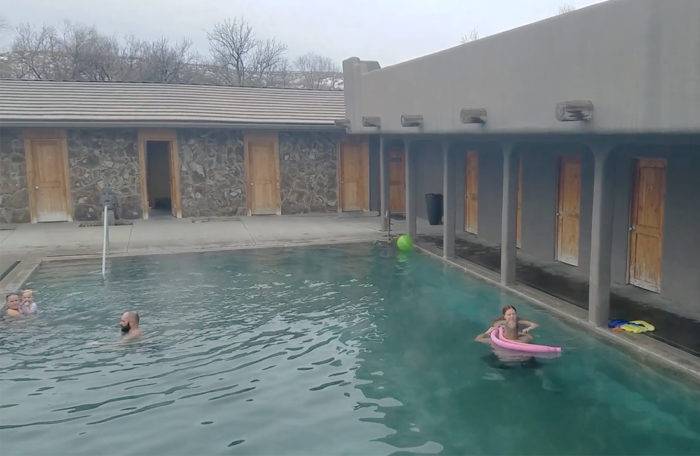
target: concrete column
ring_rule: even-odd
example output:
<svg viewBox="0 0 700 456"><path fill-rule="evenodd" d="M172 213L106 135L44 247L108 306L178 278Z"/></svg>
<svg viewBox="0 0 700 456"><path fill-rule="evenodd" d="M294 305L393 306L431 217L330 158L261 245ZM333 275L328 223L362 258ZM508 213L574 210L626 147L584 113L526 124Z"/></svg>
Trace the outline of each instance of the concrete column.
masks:
<svg viewBox="0 0 700 456"><path fill-rule="evenodd" d="M415 153L412 149L410 140L404 140L405 150L405 184L406 188L405 195L406 200L405 205L407 229L408 234L413 238L415 238L417 231L416 197L415 159Z"/></svg>
<svg viewBox="0 0 700 456"><path fill-rule="evenodd" d="M612 144L593 144L589 146L594 156L594 168L593 201L591 227L591 248L589 280L589 296L588 300L589 312L588 318L589 322L602 327L606 327L609 318L611 275L611 254L612 248L614 203L613 186L613 160L611 156Z"/></svg>
<svg viewBox="0 0 700 456"><path fill-rule="evenodd" d="M502 145L503 157L503 183L501 229L502 233L501 238L501 284L506 285L511 285L515 283L516 267L516 233L517 187L517 157L514 151L514 143L505 143Z"/></svg>
<svg viewBox="0 0 700 456"><path fill-rule="evenodd" d="M380 137L380 210L381 230L386 231L390 230L390 218L389 199L390 185L389 162L388 151L386 150L387 142L382 134Z"/></svg>
<svg viewBox="0 0 700 456"><path fill-rule="evenodd" d="M456 178L455 170L456 166L454 154L450 150L450 142L445 140L441 143L442 148L443 162L443 205L444 209L443 226L443 254L444 258L453 258L455 255L455 228L457 196L456 193Z"/></svg>

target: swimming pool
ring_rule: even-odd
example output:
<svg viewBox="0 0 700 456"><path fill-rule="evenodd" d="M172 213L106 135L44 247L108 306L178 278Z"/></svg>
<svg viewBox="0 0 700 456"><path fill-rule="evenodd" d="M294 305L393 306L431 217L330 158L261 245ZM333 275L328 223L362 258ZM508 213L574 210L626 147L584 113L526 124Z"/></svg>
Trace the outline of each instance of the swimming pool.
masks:
<svg viewBox="0 0 700 456"><path fill-rule="evenodd" d="M35 289L41 312L36 318L0 322L0 448L3 454L250 454L392 454L398 452L429 454L700 454L700 390L672 379L634 361L627 354L560 322L523 301L420 254L397 256L375 245L294 248L112 259L107 280L103 282L97 261L45 262L26 285ZM536 341L565 346L561 358L505 365L492 355L489 346L472 342L506 303L517 305L521 317L540 322ZM120 344L117 323L122 310L139 309L146 338L134 344Z"/></svg>

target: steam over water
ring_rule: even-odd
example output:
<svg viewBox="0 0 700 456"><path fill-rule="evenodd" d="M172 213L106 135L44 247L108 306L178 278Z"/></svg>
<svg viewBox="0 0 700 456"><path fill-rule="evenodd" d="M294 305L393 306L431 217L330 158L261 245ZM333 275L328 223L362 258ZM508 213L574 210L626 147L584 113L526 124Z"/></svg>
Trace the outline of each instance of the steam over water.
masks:
<svg viewBox="0 0 700 456"><path fill-rule="evenodd" d="M339 247L283 249L111 259L107 280L102 280L97 261L48 262L36 272L27 286L33 288L41 313L35 317L0 321L0 451L4 454L268 454L519 453L523 454L658 453L695 454L700 453L700 394L696 388L669 379L517 299L420 255L399 256L381 246L356 245ZM487 346L471 341L506 304L516 304L521 317L539 321L538 342L565 346L564 355L558 359L510 363L499 361ZM139 310L144 339L120 344L118 320L124 310Z"/></svg>

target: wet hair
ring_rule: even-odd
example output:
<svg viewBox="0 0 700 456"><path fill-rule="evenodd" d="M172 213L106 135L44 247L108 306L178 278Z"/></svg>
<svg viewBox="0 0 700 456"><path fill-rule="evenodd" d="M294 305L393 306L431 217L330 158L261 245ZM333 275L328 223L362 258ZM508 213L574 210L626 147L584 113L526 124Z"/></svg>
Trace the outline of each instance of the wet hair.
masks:
<svg viewBox="0 0 700 456"><path fill-rule="evenodd" d="M18 292L10 292L5 295L5 302L7 302L11 296L16 296L20 297L22 295Z"/></svg>
<svg viewBox="0 0 700 456"><path fill-rule="evenodd" d="M493 325L497 322L503 320L506 312L511 309L515 312L517 313L517 309L512 305L507 305L503 307L502 307L500 316L493 319L492 324Z"/></svg>
<svg viewBox="0 0 700 456"><path fill-rule="evenodd" d="M504 316L507 311L511 309L515 312L517 313L517 309L512 305L505 305L501 310L501 315Z"/></svg>

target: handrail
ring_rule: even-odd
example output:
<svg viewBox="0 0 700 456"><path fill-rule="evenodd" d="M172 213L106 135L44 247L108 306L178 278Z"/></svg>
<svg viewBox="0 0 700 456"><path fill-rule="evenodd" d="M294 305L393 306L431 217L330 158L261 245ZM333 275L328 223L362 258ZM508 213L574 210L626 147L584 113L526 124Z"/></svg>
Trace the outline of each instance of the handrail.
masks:
<svg viewBox="0 0 700 456"><path fill-rule="evenodd" d="M106 273L106 260L108 249L109 238L108 219L108 207L109 206L105 205L103 211L103 231L102 266L102 276L105 277Z"/></svg>

